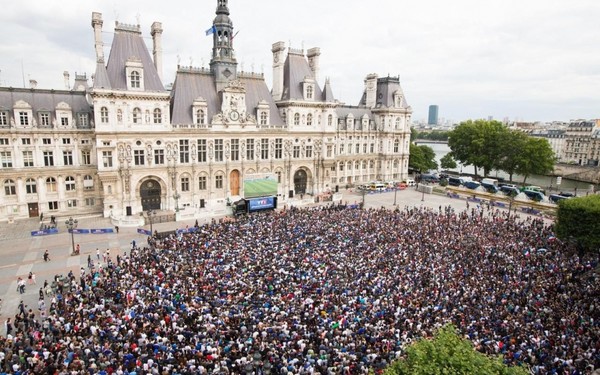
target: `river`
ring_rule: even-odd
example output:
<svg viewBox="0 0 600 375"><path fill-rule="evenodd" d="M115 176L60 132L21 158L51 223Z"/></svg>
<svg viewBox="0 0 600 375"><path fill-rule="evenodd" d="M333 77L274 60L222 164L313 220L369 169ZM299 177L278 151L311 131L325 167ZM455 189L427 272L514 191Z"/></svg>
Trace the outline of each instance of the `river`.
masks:
<svg viewBox="0 0 600 375"><path fill-rule="evenodd" d="M527 184L539 186L551 192L567 191L572 192L577 191L578 196L591 191L592 185L597 192L599 187L588 183L562 178L560 185L557 185L557 177L535 175L530 175L527 179ZM451 151L447 143L438 143L418 142L419 145L426 145L430 147L435 151L436 159L439 167L441 158ZM456 169L450 170L457 173L474 174L474 166L463 166L459 164ZM489 178L501 178L508 181L509 177L505 172L493 170L490 174ZM523 183L523 176L517 175L513 175L513 181L519 183ZM478 173L483 174L482 169Z"/></svg>

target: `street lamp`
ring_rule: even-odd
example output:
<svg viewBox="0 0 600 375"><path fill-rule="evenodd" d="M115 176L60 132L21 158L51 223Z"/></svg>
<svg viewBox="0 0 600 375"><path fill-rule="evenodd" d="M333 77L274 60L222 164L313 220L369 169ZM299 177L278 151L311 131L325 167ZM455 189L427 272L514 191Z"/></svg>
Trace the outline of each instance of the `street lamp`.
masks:
<svg viewBox="0 0 600 375"><path fill-rule="evenodd" d="M394 187L394 201L393 205L396 206L397 204L397 189L398 191L396 184Z"/></svg>
<svg viewBox="0 0 600 375"><path fill-rule="evenodd" d="M176 192L173 195L173 197L175 201L176 205L175 210L177 212L179 211L178 202L178 201L181 196Z"/></svg>
<svg viewBox="0 0 600 375"><path fill-rule="evenodd" d="M156 216L156 211L149 209L148 208L147 215L148 219L149 219L151 231L151 236L152 236L154 232L153 231L153 217Z"/></svg>
<svg viewBox="0 0 600 375"><path fill-rule="evenodd" d="M423 183L421 181L420 185L422 192L422 197L421 202L424 202L425 191L424 187L425 187Z"/></svg>
<svg viewBox="0 0 600 375"><path fill-rule="evenodd" d="M73 219L71 216L65 223L67 227L69 232L71 233L72 247L72 255L76 255L75 249L74 236L74 232L73 232L77 227L78 221Z"/></svg>
<svg viewBox="0 0 600 375"><path fill-rule="evenodd" d="M367 192L366 188L363 188L362 190L361 188L362 202L361 208L364 209L365 207L365 196L367 193Z"/></svg>

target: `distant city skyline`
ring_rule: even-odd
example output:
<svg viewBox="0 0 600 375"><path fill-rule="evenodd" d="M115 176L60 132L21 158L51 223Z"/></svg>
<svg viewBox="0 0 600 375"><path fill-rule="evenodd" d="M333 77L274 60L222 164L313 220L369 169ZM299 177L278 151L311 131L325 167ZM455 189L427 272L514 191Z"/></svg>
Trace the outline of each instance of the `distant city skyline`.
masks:
<svg viewBox="0 0 600 375"><path fill-rule="evenodd" d="M272 62L271 45L280 40L294 48L321 47L321 69L318 82L323 87L326 76L330 78L334 96L349 105L357 105L363 91L363 81L367 74L399 76L408 102L413 107L413 121L427 121L429 104L435 102L440 108L440 117L455 123L469 119L486 118L549 122L599 118L600 56L597 46L600 35L600 25L596 19L600 11L600 1L583 0L572 3L536 0L526 1L482 2L474 0L428 3L385 0L374 5L356 0L348 0L342 4L310 0L300 3L284 3L273 0L257 2L230 0L229 5L237 36L234 45L241 70L263 72L271 88ZM90 18L93 11L103 12L105 26L103 34L105 52L109 51L114 21L140 25L147 44L151 45L150 26L155 20L163 24L164 85L173 82L177 65L209 66L212 39L204 35L212 23L216 6L214 1L192 3L174 0L165 8L164 2L135 0L124 3L110 3L100 0L81 1L67 0L60 3L61 12L56 11L57 4L52 2L39 3L15 2L4 4L0 20L0 31L5 37L0 47L0 86L27 87L30 79L37 80L39 88L64 89L63 71L69 71L72 82L76 72L91 77L96 67Z"/></svg>

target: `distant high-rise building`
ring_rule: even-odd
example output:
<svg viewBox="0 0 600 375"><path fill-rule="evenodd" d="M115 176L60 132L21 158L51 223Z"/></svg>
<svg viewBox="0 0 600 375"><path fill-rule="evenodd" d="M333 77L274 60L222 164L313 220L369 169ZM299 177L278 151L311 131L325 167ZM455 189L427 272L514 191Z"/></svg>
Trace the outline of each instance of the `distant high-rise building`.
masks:
<svg viewBox="0 0 600 375"><path fill-rule="evenodd" d="M438 123L438 112L439 108L438 105L430 105L429 108L428 125L437 125Z"/></svg>

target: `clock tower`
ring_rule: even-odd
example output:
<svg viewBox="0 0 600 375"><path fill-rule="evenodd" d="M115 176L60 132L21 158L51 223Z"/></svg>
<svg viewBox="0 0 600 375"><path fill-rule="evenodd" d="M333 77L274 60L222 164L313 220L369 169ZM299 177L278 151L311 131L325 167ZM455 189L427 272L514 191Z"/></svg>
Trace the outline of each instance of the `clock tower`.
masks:
<svg viewBox="0 0 600 375"><path fill-rule="evenodd" d="M218 4L216 12L216 16L213 22L213 26L210 30L213 36L213 45L212 58L210 63L210 67L214 77L217 91L220 92L227 86L228 82L237 79L237 63L232 45L233 29L233 24L229 16L228 0L218 0Z"/></svg>

